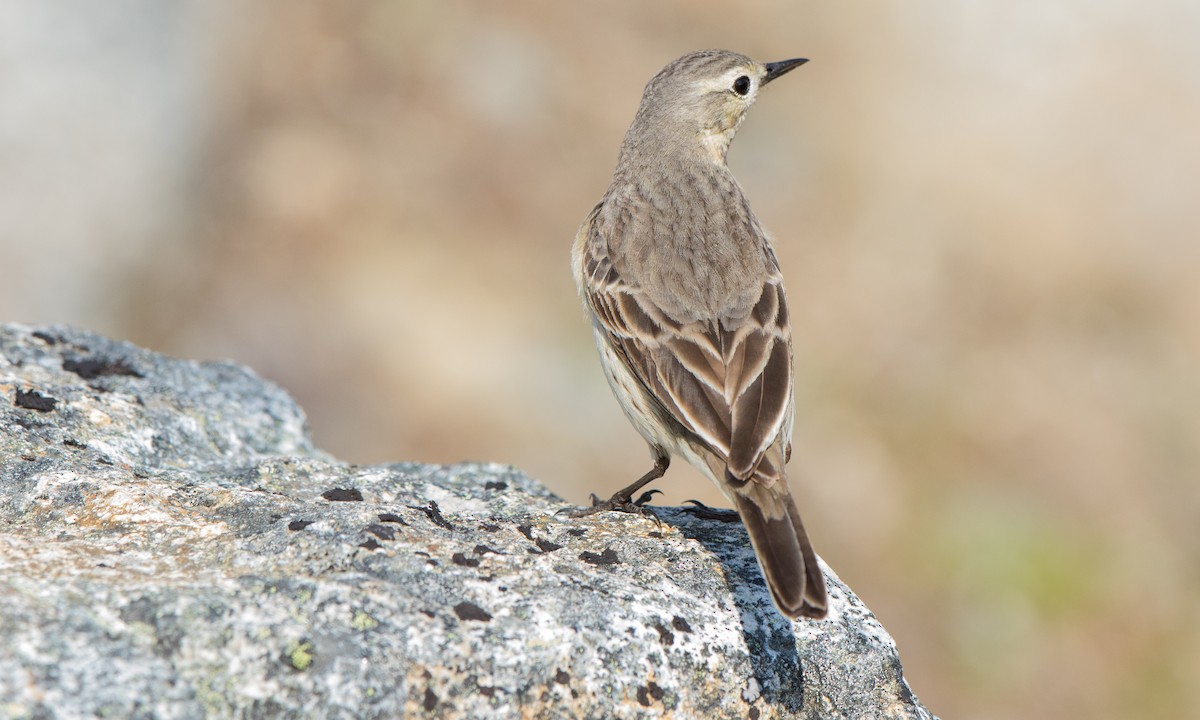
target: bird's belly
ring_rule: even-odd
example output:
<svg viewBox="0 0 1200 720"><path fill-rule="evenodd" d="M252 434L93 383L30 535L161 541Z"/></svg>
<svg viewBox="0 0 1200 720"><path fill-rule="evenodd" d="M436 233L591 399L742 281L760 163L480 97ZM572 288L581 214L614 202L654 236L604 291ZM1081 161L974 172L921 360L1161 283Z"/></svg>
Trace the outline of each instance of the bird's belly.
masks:
<svg viewBox="0 0 1200 720"><path fill-rule="evenodd" d="M671 424L678 421L663 415L663 410L657 401L650 397L639 380L627 368L600 331L595 333L595 341L599 352L604 356L602 364L606 378L613 393L629 421L646 442L672 456L681 457L695 467L728 496L728 487L718 479L724 472L725 461L688 441L684 433L671 430Z"/></svg>

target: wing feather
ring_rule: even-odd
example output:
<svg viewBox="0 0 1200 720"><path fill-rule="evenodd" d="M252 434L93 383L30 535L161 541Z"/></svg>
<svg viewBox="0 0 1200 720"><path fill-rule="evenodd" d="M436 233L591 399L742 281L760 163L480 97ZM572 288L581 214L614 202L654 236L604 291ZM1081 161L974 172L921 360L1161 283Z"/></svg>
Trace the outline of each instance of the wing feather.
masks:
<svg viewBox="0 0 1200 720"><path fill-rule="evenodd" d="M600 245L585 242L583 263L583 295L603 336L627 368L656 402L700 441L726 461L730 475L743 482L754 480L772 485L782 475L782 461L763 459L771 445L788 443L792 396L791 345L781 279L776 272L764 282L755 304L739 316L680 323L655 306L647 294L621 277Z"/></svg>

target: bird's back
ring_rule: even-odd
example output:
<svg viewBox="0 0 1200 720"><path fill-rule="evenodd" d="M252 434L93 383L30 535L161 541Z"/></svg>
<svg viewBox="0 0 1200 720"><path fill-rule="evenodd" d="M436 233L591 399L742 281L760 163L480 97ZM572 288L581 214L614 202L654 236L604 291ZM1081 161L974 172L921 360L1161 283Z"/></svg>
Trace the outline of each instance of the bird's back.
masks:
<svg viewBox="0 0 1200 720"><path fill-rule="evenodd" d="M716 322L741 320L750 312L762 289L762 277L778 272L773 253L736 180L726 167L699 163L677 163L627 174L620 167L592 223L588 240L595 252L606 254L625 283L646 293L655 305L681 324L705 320Z"/></svg>

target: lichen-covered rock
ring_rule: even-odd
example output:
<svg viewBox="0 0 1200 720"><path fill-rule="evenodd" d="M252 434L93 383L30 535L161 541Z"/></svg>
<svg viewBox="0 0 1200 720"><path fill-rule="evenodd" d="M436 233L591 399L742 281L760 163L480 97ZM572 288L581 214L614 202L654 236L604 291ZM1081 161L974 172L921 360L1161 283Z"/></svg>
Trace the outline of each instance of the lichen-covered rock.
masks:
<svg viewBox="0 0 1200 720"><path fill-rule="evenodd" d="M302 412L283 391L235 364L179 361L69 327L0 326L0 717L120 717L773 718L930 718L905 683L893 642L867 609L826 567L832 604L827 620L788 623L773 608L741 526L696 518L679 509L660 509L663 522L612 513L574 520L555 514L565 503L519 471L502 465L431 466L408 463L366 467L341 464L312 446Z"/></svg>

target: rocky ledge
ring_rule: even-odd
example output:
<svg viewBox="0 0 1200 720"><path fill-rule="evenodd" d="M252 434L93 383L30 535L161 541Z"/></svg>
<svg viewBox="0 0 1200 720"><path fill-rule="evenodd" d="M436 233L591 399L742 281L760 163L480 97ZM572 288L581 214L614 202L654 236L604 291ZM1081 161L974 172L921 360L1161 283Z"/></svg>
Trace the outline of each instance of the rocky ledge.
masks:
<svg viewBox="0 0 1200 720"><path fill-rule="evenodd" d="M572 520L556 514L566 503L515 468L497 464L355 466L338 461L312 446L303 412L284 391L237 364L182 361L69 327L0 326L0 716L18 718L97 716L155 718L254 717L636 718L931 718L906 685L894 643L864 604L826 567L832 608L826 620L789 623L774 610L742 528L663 507L661 527L649 519L612 513Z"/></svg>

